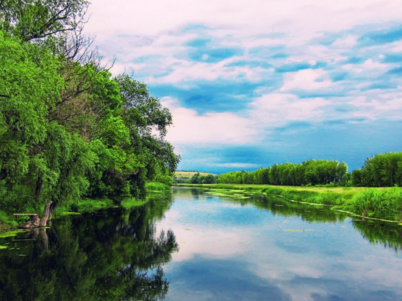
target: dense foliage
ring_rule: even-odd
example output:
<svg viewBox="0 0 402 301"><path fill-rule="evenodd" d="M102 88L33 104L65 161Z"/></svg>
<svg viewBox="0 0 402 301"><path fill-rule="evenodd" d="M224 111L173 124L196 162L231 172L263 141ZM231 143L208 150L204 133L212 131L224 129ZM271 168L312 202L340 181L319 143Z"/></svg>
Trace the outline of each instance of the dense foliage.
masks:
<svg viewBox="0 0 402 301"><path fill-rule="evenodd" d="M199 174L201 173L195 173L187 182L187 183L196 184L212 184L216 183L216 177L211 174L210 174L203 176Z"/></svg>
<svg viewBox="0 0 402 301"><path fill-rule="evenodd" d="M114 79L108 70L102 66L96 52L89 49L90 44L81 34L84 14L88 3L82 0L24 0L0 1L0 209L6 212L39 211L49 199L58 204L85 196L90 198L107 197L119 202L128 197L145 198L145 182L155 179L168 184L180 158L174 154L172 145L165 140L167 127L173 123L170 112L160 104L159 100L150 95L145 85L134 80L127 75L119 75Z"/></svg>
<svg viewBox="0 0 402 301"><path fill-rule="evenodd" d="M297 186L310 185L330 185L353 186L376 187L385 187L402 186L402 153L384 153L368 158L361 169L357 169L350 173L347 173L348 167L344 162L321 160L312 160L306 161L301 164L286 163L282 164L276 164L268 168L262 168L252 172L240 171L225 173L219 176L218 183L227 184L260 184L283 185Z"/></svg>
<svg viewBox="0 0 402 301"><path fill-rule="evenodd" d="M388 187L397 185L402 187L402 152L397 153L391 153L379 154L373 157L367 159L361 170L360 168L353 171L351 177L352 181L355 186L380 187L388 186Z"/></svg>
<svg viewBox="0 0 402 301"><path fill-rule="evenodd" d="M343 206L343 209L357 214L365 216L385 219L390 220L395 220L402 221L402 190L399 188L392 188L390 189L385 189L381 190L377 189L370 189L354 196L352 199Z"/></svg>
<svg viewBox="0 0 402 301"><path fill-rule="evenodd" d="M219 175L218 183L237 184L261 184L284 185L297 186L336 183L341 183L347 181L347 165L343 162L323 160L310 160L299 164L288 163L280 164L276 164L268 168L262 168L252 172L240 171L242 172L231 172Z"/></svg>

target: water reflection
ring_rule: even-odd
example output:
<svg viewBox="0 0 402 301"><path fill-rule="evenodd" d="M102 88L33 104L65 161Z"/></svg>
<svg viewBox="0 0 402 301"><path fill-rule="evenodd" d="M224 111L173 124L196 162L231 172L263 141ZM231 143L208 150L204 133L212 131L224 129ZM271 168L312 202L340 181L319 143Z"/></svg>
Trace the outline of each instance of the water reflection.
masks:
<svg viewBox="0 0 402 301"><path fill-rule="evenodd" d="M181 251L172 255L172 259L165 267L166 277L171 280L166 300L364 300L402 300L402 285L399 275L402 265L402 257L395 250L395 246L400 246L402 241L397 235L402 227L384 223L354 220L343 214L322 206L310 206L297 203L292 203L273 198L267 199L255 197L248 199L236 199L208 194L180 188L174 190L175 201L163 220L156 223L159 229L171 228L176 236ZM376 233L369 238L372 230Z"/></svg>
<svg viewBox="0 0 402 301"><path fill-rule="evenodd" d="M401 226L382 222L350 218L323 206L312 206L288 202L275 198L263 198L237 199L213 196L200 189L174 189L174 201L156 201L131 211L116 209L85 216L73 216L55 220L51 229L42 229L17 237L14 241L7 239L9 249L0 251L0 300L158 300L163 298L170 300L402 300L402 283L399 276L402 266L402 245Z"/></svg>
<svg viewBox="0 0 402 301"><path fill-rule="evenodd" d="M330 210L327 206L314 206L293 202L285 201L281 198L277 197L271 197L267 198L261 197L251 197L250 199L244 200L239 200L227 198L224 200L233 203L239 203L244 206L245 205L252 205L260 209L267 210L273 214L285 217L300 217L302 220L310 222L335 223L336 222L343 221L347 218L346 214Z"/></svg>
<svg viewBox="0 0 402 301"><path fill-rule="evenodd" d="M362 220L356 219L352 221L355 229L359 230L363 237L368 240L373 244L382 244L384 247L394 249L398 254L402 249L402 226L395 223L391 223L378 221Z"/></svg>
<svg viewBox="0 0 402 301"><path fill-rule="evenodd" d="M171 253L177 251L177 244L173 232L156 231L154 225L155 221L161 219L171 202L153 202L130 212L117 209L100 212L90 215L76 216L55 220L51 229L44 229L8 240L9 248L0 252L0 300L155 300L163 298L167 293L169 285L164 276L163 265L171 260Z"/></svg>
<svg viewBox="0 0 402 301"><path fill-rule="evenodd" d="M293 202L285 201L281 198L277 197L259 197L251 196L248 200L224 197L219 198L224 201L236 204L240 204L241 206L252 205L260 209L269 211L274 215L286 217L299 217L304 221L318 223L330 223L343 222L348 218L347 214L329 209L329 206L314 206ZM381 244L385 247L393 249L398 252L402 250L402 226L395 223L366 219L358 218L352 218L353 227L360 232L364 238L374 244ZM189 195L185 190L176 190L177 195Z"/></svg>

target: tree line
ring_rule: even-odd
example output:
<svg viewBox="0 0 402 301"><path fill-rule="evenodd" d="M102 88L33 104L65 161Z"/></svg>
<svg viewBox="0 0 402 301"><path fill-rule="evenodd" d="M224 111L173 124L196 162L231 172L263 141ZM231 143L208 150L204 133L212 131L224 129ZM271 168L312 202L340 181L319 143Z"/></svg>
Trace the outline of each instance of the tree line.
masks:
<svg viewBox="0 0 402 301"><path fill-rule="evenodd" d="M386 187L397 186L402 187L402 152L397 153L391 153L379 154L373 157L368 158L365 162L362 168L354 170L351 174L351 180L354 186L379 187Z"/></svg>
<svg viewBox="0 0 402 301"><path fill-rule="evenodd" d="M221 174L218 179L218 183L245 184L261 184L284 185L296 186L307 185L328 184L332 182L335 183L339 183L345 180L345 176L347 173L347 165L343 162L323 160L311 160L298 164L289 163L279 164L275 164L271 167L267 168L262 168L252 172L242 171L238 171Z"/></svg>
<svg viewBox="0 0 402 301"><path fill-rule="evenodd" d="M108 197L118 202L127 197L145 198L145 182L155 180L169 183L180 159L174 152L173 146L165 140L167 127L172 124L172 116L168 109L163 107L157 98L150 95L145 84L139 82L124 74L113 77L92 45L93 41L82 34L88 2L84 0L0 0L0 209L9 212L29 210L39 210L48 199L57 204L86 196L91 198Z"/></svg>
<svg viewBox="0 0 402 301"><path fill-rule="evenodd" d="M242 171L237 171L225 173L220 175L217 182L224 184L266 184L277 185L300 186L320 185L347 186L358 186L379 187L402 186L402 152L400 153L389 153L381 154L368 158L361 169L357 169L352 172L348 172L348 167L345 162L332 161L328 160L309 160L299 164L288 163L280 164L275 164L268 168L262 168L252 172Z"/></svg>

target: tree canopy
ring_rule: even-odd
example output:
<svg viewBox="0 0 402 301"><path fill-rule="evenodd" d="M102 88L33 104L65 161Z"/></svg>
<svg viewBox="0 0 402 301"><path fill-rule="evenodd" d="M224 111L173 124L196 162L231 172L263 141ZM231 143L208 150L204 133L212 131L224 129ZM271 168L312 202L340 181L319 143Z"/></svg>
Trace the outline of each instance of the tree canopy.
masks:
<svg viewBox="0 0 402 301"><path fill-rule="evenodd" d="M88 2L81 0L0 0L0 207L5 211L39 210L47 200L52 200L57 204L83 197L108 197L118 202L127 197L145 198L145 182L157 179L168 184L180 158L174 151L173 146L165 140L167 129L172 123L172 117L168 109L163 107L157 98L151 96L145 85L125 74L113 77L106 67L102 67L95 50L90 50L88 41L81 33Z"/></svg>

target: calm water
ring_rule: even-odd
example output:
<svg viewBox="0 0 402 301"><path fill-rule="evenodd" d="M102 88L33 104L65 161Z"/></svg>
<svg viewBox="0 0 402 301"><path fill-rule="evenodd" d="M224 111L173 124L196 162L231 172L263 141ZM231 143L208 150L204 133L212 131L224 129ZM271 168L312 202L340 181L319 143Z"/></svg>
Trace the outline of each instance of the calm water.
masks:
<svg viewBox="0 0 402 301"><path fill-rule="evenodd" d="M245 200L238 200L213 196L196 189L173 188L172 200L154 202L131 211L116 209L80 216L70 216L54 220L51 229L20 235L13 239L0 239L0 245L7 245L8 249L0 251L0 300L157 300L161 299L172 300L402 300L402 226L384 223L353 219L325 208L295 204L276 199L253 198Z"/></svg>

